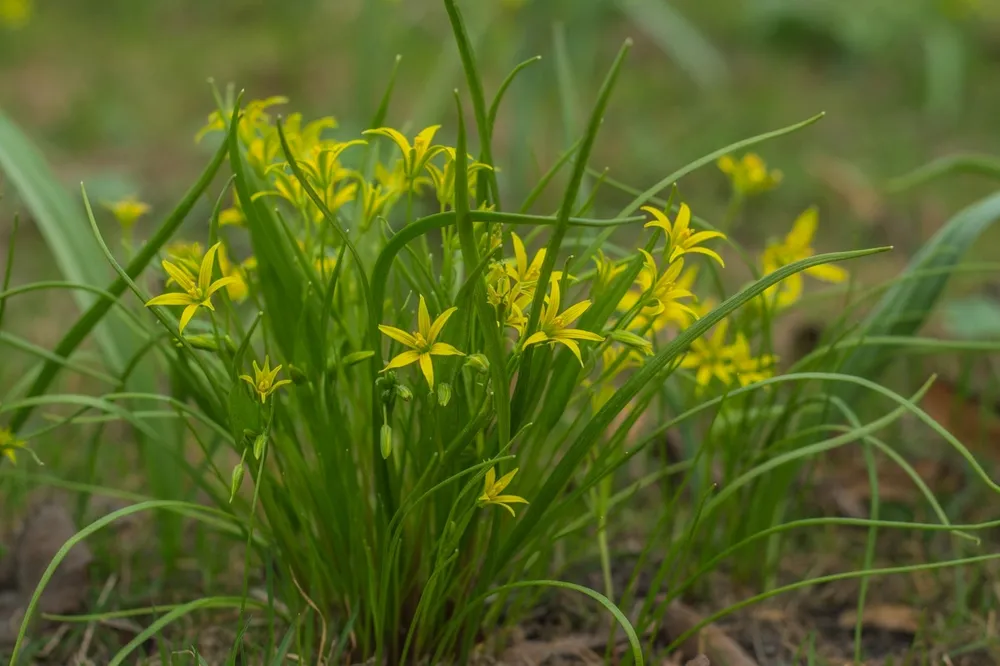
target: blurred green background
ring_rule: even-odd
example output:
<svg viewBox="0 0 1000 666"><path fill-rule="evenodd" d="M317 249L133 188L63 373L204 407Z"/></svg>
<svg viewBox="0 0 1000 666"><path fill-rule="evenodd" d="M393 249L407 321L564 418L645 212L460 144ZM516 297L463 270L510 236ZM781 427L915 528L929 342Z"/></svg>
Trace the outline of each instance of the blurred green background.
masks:
<svg viewBox="0 0 1000 666"><path fill-rule="evenodd" d="M940 155L969 151L1000 154L1000 1L982 0L480 0L462 3L486 80L488 98L514 64L537 54L544 59L523 73L509 93L495 141L501 177L512 201L576 138L607 65L625 36L637 42L606 118L592 165L631 185L645 187L677 167L727 143L826 112L825 119L805 131L764 145L760 153L786 176L782 187L752 203L736 236L752 247L761 247L767 234L784 232L801 209L818 203L822 217L822 249L890 243L900 249L894 268L954 211L991 187L973 178L951 179L896 198L883 194L885 181ZM14 6L29 6L31 14L25 25L0 27L0 109L37 141L62 180L73 188L82 180L97 200L135 193L165 213L206 162L211 145L196 145L192 138L214 104L207 79L244 88L250 98L284 93L306 117L334 114L347 135L362 130L378 103L398 53L402 58L389 122L410 130L441 121L451 135L450 90L465 83L445 12L436 0L147 1L119 0L80 3L0 0L0 18ZM706 219L722 213L728 193L726 180L715 169L704 169L682 182L684 195ZM9 228L12 197L0 204L0 231Z"/></svg>

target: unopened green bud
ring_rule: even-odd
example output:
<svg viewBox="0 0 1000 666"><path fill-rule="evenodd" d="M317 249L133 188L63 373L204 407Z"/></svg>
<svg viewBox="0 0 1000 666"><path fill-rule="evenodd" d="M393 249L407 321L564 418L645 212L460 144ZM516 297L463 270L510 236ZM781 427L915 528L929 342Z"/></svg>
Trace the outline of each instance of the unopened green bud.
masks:
<svg viewBox="0 0 1000 666"><path fill-rule="evenodd" d="M466 366L473 368L483 374L489 373L489 362L485 355L476 353L476 354L469 355L465 363Z"/></svg>
<svg viewBox="0 0 1000 666"><path fill-rule="evenodd" d="M409 401L412 399L413 395L412 391L406 386L402 384L398 384L395 388L398 397L405 401Z"/></svg>
<svg viewBox="0 0 1000 666"><path fill-rule="evenodd" d="M300 385L304 384L308 381L308 377L302 369L289 363L288 368L289 377L295 385Z"/></svg>
<svg viewBox="0 0 1000 666"><path fill-rule="evenodd" d="M652 354L652 343L648 340L631 332L623 330L615 330L608 335L611 339L636 349L647 355Z"/></svg>
<svg viewBox="0 0 1000 666"><path fill-rule="evenodd" d="M383 459L388 459L392 451L392 427L386 423L381 426L380 435L380 449Z"/></svg>
<svg viewBox="0 0 1000 666"><path fill-rule="evenodd" d="M451 384L442 382L437 385L437 395L439 406L445 407L450 401L452 393Z"/></svg>
<svg viewBox="0 0 1000 666"><path fill-rule="evenodd" d="M242 459L233 469L231 479L231 493L229 501L231 504L241 486L245 472Z"/></svg>
<svg viewBox="0 0 1000 666"><path fill-rule="evenodd" d="M255 459L259 461L263 454L267 443L268 437L266 432L262 432L254 441L253 446L253 454Z"/></svg>

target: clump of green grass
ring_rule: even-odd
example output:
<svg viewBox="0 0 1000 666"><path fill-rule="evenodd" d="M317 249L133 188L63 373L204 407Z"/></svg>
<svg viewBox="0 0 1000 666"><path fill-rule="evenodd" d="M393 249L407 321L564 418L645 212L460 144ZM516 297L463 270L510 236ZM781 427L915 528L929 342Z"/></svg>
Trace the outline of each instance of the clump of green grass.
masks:
<svg viewBox="0 0 1000 666"><path fill-rule="evenodd" d="M819 219L809 208L757 260L726 238L747 200L781 181L749 148L805 127L819 117L720 149L662 178L613 214L599 215L604 176L588 171L589 159L629 45L622 46L590 111L584 133L521 203L504 196L504 168L492 159L491 138L505 92L532 60L517 67L488 104L459 11L447 2L466 76L467 93L455 95L455 127L402 131L386 125L392 77L377 114L359 136L338 134L335 120L275 115L288 100L221 97L203 133L221 141L204 175L148 241L113 252L103 238L85 192L84 202L100 251L119 276L109 287L59 285L89 293L85 312L52 353L21 345L44 361L0 406L3 454L12 461L47 431L72 424L91 409L127 423L158 453L147 452L147 467L164 492L91 523L65 548L125 516L154 509L196 520L245 542L247 564L242 594L197 599L170 609L115 655L114 665L174 620L205 608L238 607L241 615L232 660L242 651L254 663L278 663L293 649L304 661L375 658L376 663L466 663L477 645L517 623L541 590L556 586L585 594L609 612L629 642L626 658L641 665L667 605L738 554L737 572L765 586L764 592L705 621L774 595L823 581L982 562L991 554L878 571L872 568L872 549L882 528L966 533L988 525L952 526L930 490L920 485L940 524L880 521L874 457L886 454L920 481L906 461L876 433L909 413L948 440L992 490L999 490L960 443L916 406L927 385L907 399L873 381L886 356L873 350L921 346L915 334L945 279L918 261L859 327L845 314L824 345L782 375L771 343L775 321L802 301L805 277L850 285L844 263L888 248L817 254L811 244ZM796 510L788 492L803 463L859 441L873 475L871 519L785 519ZM784 532L828 523L868 528L870 548L856 570L782 587L772 584ZM69 357L113 310L125 311L133 328L103 327L104 346L126 356L94 379L114 385L100 397L46 393L60 369L92 373ZM712 226L680 195L682 177L716 163L733 183L727 218ZM623 587L612 575L616 513L643 505L653 515L632 573ZM998 207L995 196L959 216L947 234L921 256L945 273ZM231 173L215 200L207 233L185 242L173 241L176 231L225 164ZM576 553L596 554L603 576L598 590L560 579ZM33 408L63 403L78 410L55 425L24 433ZM554 215L530 211L566 167L561 203ZM668 466L651 455L669 430L680 434L681 460ZM247 589L256 562L269 562L266 603L250 599ZM264 616L270 627L265 640L247 646L241 638L249 615ZM147 210L134 200L109 206L126 231ZM744 264L754 280L734 292L725 260ZM472 157L462 98L471 102L479 154ZM184 461L182 446L192 441L202 448L204 465L196 469ZM174 490L195 483L211 505L181 500ZM160 375L170 376L170 392L134 388ZM40 192L38 168L20 173L25 190ZM10 256L0 303L11 297ZM235 467L219 464L225 450L239 458ZM643 571L653 574L644 590L637 585ZM163 272L146 268L159 254ZM640 475L627 462L648 461ZM25 621L11 663L24 644ZM172 434L151 423L174 422ZM138 300L117 300L128 289Z"/></svg>

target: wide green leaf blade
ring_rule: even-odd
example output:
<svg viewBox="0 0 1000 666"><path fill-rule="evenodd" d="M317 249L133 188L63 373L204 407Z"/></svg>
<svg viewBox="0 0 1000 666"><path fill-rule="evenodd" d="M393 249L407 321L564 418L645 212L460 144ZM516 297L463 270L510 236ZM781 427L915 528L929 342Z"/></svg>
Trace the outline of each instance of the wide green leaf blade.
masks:
<svg viewBox="0 0 1000 666"><path fill-rule="evenodd" d="M5 173L23 200L50 250L61 273L68 281L95 286L105 286L110 280L111 274L80 207L60 184L40 151L12 121L0 111L0 170ZM121 370L128 355L135 348L134 337L121 324L112 320L105 320L95 327L94 334L109 366L116 371ZM76 290L72 296L81 310L86 310L96 302L97 296L86 291Z"/></svg>

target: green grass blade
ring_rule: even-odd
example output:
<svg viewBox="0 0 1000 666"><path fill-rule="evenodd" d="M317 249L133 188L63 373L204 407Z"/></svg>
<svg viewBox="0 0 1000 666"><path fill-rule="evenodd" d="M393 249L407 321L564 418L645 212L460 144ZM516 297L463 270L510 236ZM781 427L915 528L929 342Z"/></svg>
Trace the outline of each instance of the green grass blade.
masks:
<svg viewBox="0 0 1000 666"><path fill-rule="evenodd" d="M510 440L511 416L509 385L500 329L497 325L495 312L487 302L484 279L474 273L480 261L474 237L472 220L469 213L466 133L460 98L456 90L455 96L458 119L458 136L455 157L455 215L466 271L475 282L473 300L485 343L485 351L490 364L490 373L497 416L498 450L504 450Z"/></svg>
<svg viewBox="0 0 1000 666"><path fill-rule="evenodd" d="M892 192L902 192L927 183L942 177L954 174L976 174L1000 180L1000 158L988 155L972 154L960 154L939 158L908 173L890 180L886 188Z"/></svg>
<svg viewBox="0 0 1000 666"><path fill-rule="evenodd" d="M106 284L109 274L101 252L95 243L79 207L57 180L39 149L0 111L0 170L5 172L27 206L49 248L60 271L67 280L92 285ZM131 335L112 324L96 327L95 336L110 367L120 371L131 345ZM72 296L82 311L92 307L96 301L90 293L78 292Z"/></svg>
<svg viewBox="0 0 1000 666"><path fill-rule="evenodd" d="M710 90L725 84L729 76L728 68L721 52L666 0L616 0L617 5L636 27L644 32L703 90Z"/></svg>
<svg viewBox="0 0 1000 666"><path fill-rule="evenodd" d="M904 271L904 275L919 271L930 271L928 275L916 280L902 279L886 292L862 324L859 334L863 336L906 336L915 334L925 323L951 276L947 269L956 265L977 240L985 229L1000 217L1000 193L996 193L969 206L950 219L913 257ZM841 369L844 373L865 377L874 377L890 362L890 357L875 347L859 347L845 361Z"/></svg>
<svg viewBox="0 0 1000 666"><path fill-rule="evenodd" d="M531 310L523 335L524 340L537 330L543 302L549 291L548 286L551 275L559 256L561 245L569 227L569 219L574 209L587 168L587 164L611 94L632 43L630 39L623 43L602 85L591 113L583 140L576 154L573 168L547 249L537 281L537 287L531 305ZM512 407L512 429L519 427L532 384L531 372L534 347L530 347L524 351Z"/></svg>
<svg viewBox="0 0 1000 666"><path fill-rule="evenodd" d="M141 273L161 248L177 230L202 194L210 184L226 156L226 147L223 143L196 183L185 195L179 204L164 221L154 235L139 249L126 268L127 275L133 279ZM113 301L102 299L95 302L68 331L52 352L58 356L68 358L101 321L111 308ZM28 397L40 395L48 388L62 366L50 361L45 364L27 392ZM15 414L9 426L17 433L32 412L29 408ZM118 297L123 293L129 284L120 276L105 291ZM102 254L100 261L105 262Z"/></svg>

